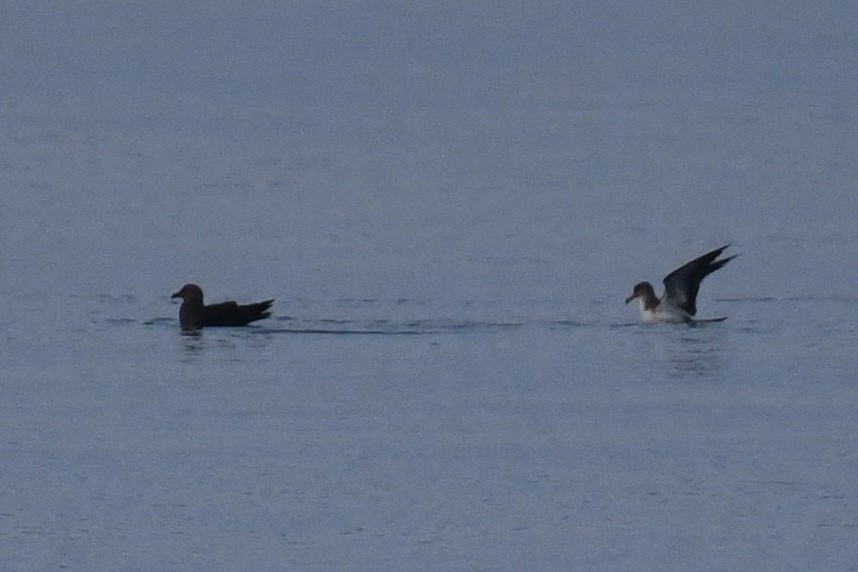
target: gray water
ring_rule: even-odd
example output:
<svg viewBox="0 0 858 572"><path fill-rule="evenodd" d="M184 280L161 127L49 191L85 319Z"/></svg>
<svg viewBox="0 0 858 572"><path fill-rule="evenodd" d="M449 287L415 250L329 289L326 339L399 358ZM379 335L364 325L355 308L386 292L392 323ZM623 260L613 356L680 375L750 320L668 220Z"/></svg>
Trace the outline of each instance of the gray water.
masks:
<svg viewBox="0 0 858 572"><path fill-rule="evenodd" d="M0 352L0 568L7 570L645 570L858 570L857 387L858 280L855 8L844 5L722 3L693 9L681 3L499 6L493 3L434 3L419 7L366 3L224 3L215 7L70 5L31 2L14 5L0 28L0 221L2 225ZM729 319L697 327L643 325L623 300L640 279L655 283L676 266L726 242L741 256L703 282L698 313ZM181 336L170 294L189 281L200 283L209 301L276 299L273 317L252 327Z"/></svg>

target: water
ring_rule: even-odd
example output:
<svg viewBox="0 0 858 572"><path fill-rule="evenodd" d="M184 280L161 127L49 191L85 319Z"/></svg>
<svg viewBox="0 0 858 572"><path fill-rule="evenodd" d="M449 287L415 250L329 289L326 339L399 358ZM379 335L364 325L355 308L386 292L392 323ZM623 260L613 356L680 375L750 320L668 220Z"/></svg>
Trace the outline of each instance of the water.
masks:
<svg viewBox="0 0 858 572"><path fill-rule="evenodd" d="M7 20L0 153L2 294L0 532L2 569L292 569L856 569L856 296L855 79L849 15L799 6L762 17L741 6L612 11L610 6L579 11L538 4L503 11L481 4L418 8L230 6L199 14L109 11L85 3L73 14L55 13L34 1ZM637 281L659 279L683 262L729 241L741 256L703 282L699 314L730 319L694 328L637 324L637 308L621 303ZM182 336L169 295L189 280L202 284L209 301L276 299L273 318L253 327Z"/></svg>

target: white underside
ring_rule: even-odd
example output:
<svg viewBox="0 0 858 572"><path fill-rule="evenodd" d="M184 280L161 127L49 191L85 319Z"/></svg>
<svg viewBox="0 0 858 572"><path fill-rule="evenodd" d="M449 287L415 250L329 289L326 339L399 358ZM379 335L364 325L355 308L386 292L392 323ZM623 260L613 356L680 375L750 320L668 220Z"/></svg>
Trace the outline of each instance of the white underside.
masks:
<svg viewBox="0 0 858 572"><path fill-rule="evenodd" d="M653 310L646 309L644 306L644 301L641 299L639 303L642 320L648 323L686 323L695 319L680 308L664 304L660 304Z"/></svg>

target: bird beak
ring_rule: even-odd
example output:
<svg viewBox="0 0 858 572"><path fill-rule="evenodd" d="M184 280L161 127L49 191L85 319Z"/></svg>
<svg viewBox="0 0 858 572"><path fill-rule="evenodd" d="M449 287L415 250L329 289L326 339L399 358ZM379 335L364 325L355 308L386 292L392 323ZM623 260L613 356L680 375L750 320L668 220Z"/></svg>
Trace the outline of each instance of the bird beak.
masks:
<svg viewBox="0 0 858 572"><path fill-rule="evenodd" d="M627 305L629 303L636 298L637 298L637 294L633 294L624 300Z"/></svg>
<svg viewBox="0 0 858 572"><path fill-rule="evenodd" d="M170 298L171 299L183 298L182 297L181 292L177 292L173 294L172 294Z"/></svg>

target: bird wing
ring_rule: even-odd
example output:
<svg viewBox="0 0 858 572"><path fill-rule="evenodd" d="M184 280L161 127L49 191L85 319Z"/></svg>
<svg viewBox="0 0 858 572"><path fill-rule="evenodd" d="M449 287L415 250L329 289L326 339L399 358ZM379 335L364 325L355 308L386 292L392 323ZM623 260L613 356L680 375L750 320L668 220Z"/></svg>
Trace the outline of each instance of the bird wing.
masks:
<svg viewBox="0 0 858 572"><path fill-rule="evenodd" d="M204 326L214 327L219 326L234 326L243 325L240 320L239 305L234 301L228 301L215 304L207 305L203 307Z"/></svg>
<svg viewBox="0 0 858 572"><path fill-rule="evenodd" d="M267 300L263 302L244 305L240 305L233 301L229 301L211 305L204 306L204 320L203 325L211 327L224 326L233 327L240 326L244 326L251 322L266 318L271 314L267 311L274 300Z"/></svg>
<svg viewBox="0 0 858 572"><path fill-rule="evenodd" d="M714 260L730 245L728 244L705 254L689 262L673 271L664 278L665 292L663 300L672 305L680 308L692 316L696 314L696 297L698 293L700 284L707 275L720 268L736 255L718 261Z"/></svg>

